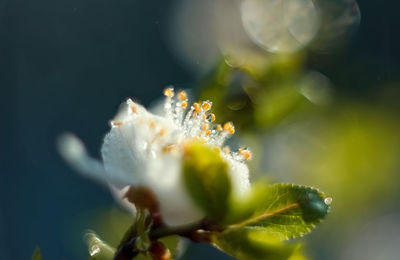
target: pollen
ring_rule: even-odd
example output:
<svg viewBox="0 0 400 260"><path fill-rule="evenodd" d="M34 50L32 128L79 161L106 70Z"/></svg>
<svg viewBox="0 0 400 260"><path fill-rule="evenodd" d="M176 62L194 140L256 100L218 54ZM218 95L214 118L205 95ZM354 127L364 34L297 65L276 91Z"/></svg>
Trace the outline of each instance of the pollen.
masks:
<svg viewBox="0 0 400 260"><path fill-rule="evenodd" d="M167 97L173 97L174 95L174 89L172 88L168 88L164 89L164 95Z"/></svg>
<svg viewBox="0 0 400 260"><path fill-rule="evenodd" d="M184 109L186 109L188 105L188 103L185 99L183 102L182 100L181 107Z"/></svg>
<svg viewBox="0 0 400 260"><path fill-rule="evenodd" d="M194 102L196 103L193 103L193 106L194 110L196 113L200 113L202 110L200 104L198 102Z"/></svg>
<svg viewBox="0 0 400 260"><path fill-rule="evenodd" d="M209 122L213 122L217 119L216 118L215 114L211 113L209 115L208 113L206 120Z"/></svg>
<svg viewBox="0 0 400 260"><path fill-rule="evenodd" d="M225 123L223 127L224 131L232 135L233 134L235 133L235 129L233 124L232 122L229 122Z"/></svg>
<svg viewBox="0 0 400 260"><path fill-rule="evenodd" d="M240 148L239 151L240 155L242 156L244 160L248 160L252 158L252 154L249 150Z"/></svg>
<svg viewBox="0 0 400 260"><path fill-rule="evenodd" d="M211 102L207 101L206 101L202 103L202 106L201 106L204 111L209 111L210 110L212 105Z"/></svg>
<svg viewBox="0 0 400 260"><path fill-rule="evenodd" d="M201 128L204 132L205 131L209 129L209 125L207 124L205 124L201 126Z"/></svg>
<svg viewBox="0 0 400 260"><path fill-rule="evenodd" d="M165 128L163 128L159 131L158 135L161 136L165 135L167 131L167 129Z"/></svg>
<svg viewBox="0 0 400 260"><path fill-rule="evenodd" d="M223 131L223 129L221 125L222 124L218 124L217 126L216 124L216 130L219 132Z"/></svg>
<svg viewBox="0 0 400 260"><path fill-rule="evenodd" d="M209 136L211 134L211 130L206 130L205 132L205 136Z"/></svg>
<svg viewBox="0 0 400 260"><path fill-rule="evenodd" d="M168 145L162 148L162 150L164 153L168 153L173 151L177 149L177 146L175 145L170 144L172 145Z"/></svg>
<svg viewBox="0 0 400 260"><path fill-rule="evenodd" d="M180 101L186 101L187 99L187 95L186 91L180 91L177 96Z"/></svg>
<svg viewBox="0 0 400 260"><path fill-rule="evenodd" d="M132 114L136 114L137 112L137 106L135 105L131 105L130 107L130 111Z"/></svg>
<svg viewBox="0 0 400 260"><path fill-rule="evenodd" d="M115 127L122 126L123 124L123 122L119 121L112 121L111 124L114 128Z"/></svg>

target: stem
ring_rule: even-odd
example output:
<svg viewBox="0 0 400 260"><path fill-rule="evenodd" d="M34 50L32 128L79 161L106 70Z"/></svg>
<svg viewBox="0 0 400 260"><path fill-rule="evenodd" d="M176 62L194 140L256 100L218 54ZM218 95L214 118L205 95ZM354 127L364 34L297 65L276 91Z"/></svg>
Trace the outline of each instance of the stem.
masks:
<svg viewBox="0 0 400 260"><path fill-rule="evenodd" d="M188 238L196 242L201 242L204 238L195 236L197 230L203 229L206 230L211 227L204 221L198 222L186 225L173 227L165 226L161 226L154 229L150 230L148 235L151 241L155 241L162 237L166 237L172 235L177 235ZM135 247L137 236L136 232L133 232L134 228L131 227L126 234L122 240L114 257L114 260L130 260L136 256L140 253Z"/></svg>
<svg viewBox="0 0 400 260"><path fill-rule="evenodd" d="M191 233L195 231L204 227L204 225L202 221L190 224L181 226L171 227L166 226L155 229L149 232L149 238L153 241L154 241L160 238L172 235L177 235L187 237Z"/></svg>

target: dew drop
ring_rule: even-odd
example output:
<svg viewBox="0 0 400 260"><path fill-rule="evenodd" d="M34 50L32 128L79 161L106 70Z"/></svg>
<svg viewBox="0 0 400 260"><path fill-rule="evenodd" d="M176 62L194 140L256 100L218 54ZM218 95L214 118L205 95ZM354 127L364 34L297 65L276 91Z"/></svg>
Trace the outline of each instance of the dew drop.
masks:
<svg viewBox="0 0 400 260"><path fill-rule="evenodd" d="M90 256L94 256L99 253L100 253L100 249L99 246L95 245L93 245L92 247L91 245L89 252Z"/></svg>
<svg viewBox="0 0 400 260"><path fill-rule="evenodd" d="M328 197L324 199L324 203L329 206L332 202L332 198L330 197Z"/></svg>

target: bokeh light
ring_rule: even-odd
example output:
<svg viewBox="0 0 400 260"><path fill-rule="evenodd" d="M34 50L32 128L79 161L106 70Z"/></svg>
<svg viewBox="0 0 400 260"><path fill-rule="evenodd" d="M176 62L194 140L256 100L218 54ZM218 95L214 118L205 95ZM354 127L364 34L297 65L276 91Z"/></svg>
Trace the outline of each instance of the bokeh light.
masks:
<svg viewBox="0 0 400 260"><path fill-rule="evenodd" d="M260 46L271 52L294 52L307 45L313 38L319 26L319 13L312 0L244 0L241 7L242 20L246 31L253 40Z"/></svg>

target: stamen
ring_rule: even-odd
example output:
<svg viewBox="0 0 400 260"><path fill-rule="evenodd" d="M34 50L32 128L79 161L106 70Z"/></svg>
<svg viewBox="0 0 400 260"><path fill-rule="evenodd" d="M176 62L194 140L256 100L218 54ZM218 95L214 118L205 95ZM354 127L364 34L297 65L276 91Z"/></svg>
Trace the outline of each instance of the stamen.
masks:
<svg viewBox="0 0 400 260"><path fill-rule="evenodd" d="M200 104L198 102L194 102L196 103L193 103L193 106L194 110L196 113L200 113L202 110Z"/></svg>
<svg viewBox="0 0 400 260"><path fill-rule="evenodd" d="M119 121L111 121L111 126L114 127L122 126L123 124L123 122Z"/></svg>
<svg viewBox="0 0 400 260"><path fill-rule="evenodd" d="M252 154L249 150L241 148L239 149L239 153L243 158L244 160L248 160L252 158Z"/></svg>
<svg viewBox="0 0 400 260"><path fill-rule="evenodd" d="M168 97L172 98L174 95L174 89L172 88L167 88L165 89L164 90L164 94L167 98Z"/></svg>
<svg viewBox="0 0 400 260"><path fill-rule="evenodd" d="M231 122L227 122L228 123L225 123L223 128L225 129L223 130L231 135L235 133L235 129L233 123Z"/></svg>
<svg viewBox="0 0 400 260"><path fill-rule="evenodd" d="M159 131L158 135L161 136L165 135L167 131L167 129L165 128L163 128Z"/></svg>
<svg viewBox="0 0 400 260"><path fill-rule="evenodd" d="M209 124L203 124L201 127L202 130L205 131L209 129Z"/></svg>
<svg viewBox="0 0 400 260"><path fill-rule="evenodd" d="M129 107L131 109L129 110L131 114L136 114L137 112L137 108L139 108L135 105L133 105Z"/></svg>
<svg viewBox="0 0 400 260"><path fill-rule="evenodd" d="M188 102L185 100L181 102L181 107L184 109L186 109L188 105Z"/></svg>
<svg viewBox="0 0 400 260"><path fill-rule="evenodd" d="M201 106L204 111L209 111L211 109L212 103L209 101L205 101L201 104L203 105Z"/></svg>
<svg viewBox="0 0 400 260"><path fill-rule="evenodd" d="M187 99L187 95L186 91L180 91L178 94L178 99L181 101L186 101Z"/></svg>
<svg viewBox="0 0 400 260"><path fill-rule="evenodd" d="M206 121L210 123L215 121L216 118L214 114L212 113L211 113L207 115L206 120Z"/></svg>
<svg viewBox="0 0 400 260"><path fill-rule="evenodd" d="M164 153L168 153L173 151L177 149L177 146L172 144L170 145L164 146L162 149L162 150Z"/></svg>
<svg viewBox="0 0 400 260"><path fill-rule="evenodd" d="M223 129L221 125L222 124L218 124L217 126L216 124L216 130L219 132L223 131Z"/></svg>

